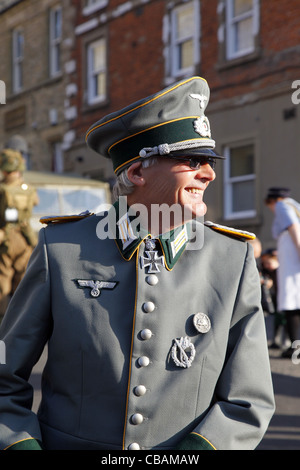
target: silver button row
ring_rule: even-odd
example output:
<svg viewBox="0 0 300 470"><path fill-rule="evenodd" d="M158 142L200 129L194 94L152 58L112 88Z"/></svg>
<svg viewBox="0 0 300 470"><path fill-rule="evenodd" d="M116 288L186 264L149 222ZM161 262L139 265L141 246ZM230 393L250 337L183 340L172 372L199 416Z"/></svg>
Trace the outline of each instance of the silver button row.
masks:
<svg viewBox="0 0 300 470"><path fill-rule="evenodd" d="M139 413L136 413L131 416L131 421L134 425L138 425L142 423L144 419L143 415ZM152 301L148 301L143 304L143 311L146 313L152 313L155 309L155 305ZM134 394L139 397L145 395L147 390L144 385L139 385L134 388ZM155 274L151 274L146 277L146 281L149 285L154 286L158 283L158 278ZM150 363L150 359L146 356L142 356L138 358L138 363L140 367L147 367ZM149 340L152 336L152 331L146 328L141 331L141 338L144 340ZM128 450L140 450L140 445L135 442L128 445Z"/></svg>

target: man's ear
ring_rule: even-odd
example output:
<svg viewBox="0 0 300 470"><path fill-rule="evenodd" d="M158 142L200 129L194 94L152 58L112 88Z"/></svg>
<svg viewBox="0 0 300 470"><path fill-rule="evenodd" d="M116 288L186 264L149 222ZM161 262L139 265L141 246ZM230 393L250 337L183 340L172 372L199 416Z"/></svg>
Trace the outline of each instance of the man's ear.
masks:
<svg viewBox="0 0 300 470"><path fill-rule="evenodd" d="M138 162L131 164L127 171L127 174L128 178L134 185L139 186L143 186L145 183L145 179L143 175L143 169L142 164L141 162Z"/></svg>

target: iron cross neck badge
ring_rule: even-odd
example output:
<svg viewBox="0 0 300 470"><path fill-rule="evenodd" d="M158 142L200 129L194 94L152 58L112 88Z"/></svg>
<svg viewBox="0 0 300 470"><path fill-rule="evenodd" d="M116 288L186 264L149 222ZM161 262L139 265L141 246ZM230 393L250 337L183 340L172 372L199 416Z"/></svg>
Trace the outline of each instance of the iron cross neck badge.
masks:
<svg viewBox="0 0 300 470"><path fill-rule="evenodd" d="M147 256L147 258L141 256L141 267L144 268L148 267L148 273L156 273L160 272L159 265L164 266L164 260L163 256L159 257L157 251L144 251Z"/></svg>
<svg viewBox="0 0 300 470"><path fill-rule="evenodd" d="M156 273L160 272L159 265L163 267L164 265L164 257L162 256L158 256L158 253L156 249L155 251L156 244L155 240L150 239L146 239L148 240L145 240L146 249L145 253L147 257L142 256L140 257L141 265L142 269L148 267L148 272L149 274Z"/></svg>
<svg viewBox="0 0 300 470"><path fill-rule="evenodd" d="M108 281L80 280L80 279L76 281L78 283L80 287L88 287L91 289L90 294L93 298L99 297L101 293L101 289L114 289L117 284L117 282Z"/></svg>

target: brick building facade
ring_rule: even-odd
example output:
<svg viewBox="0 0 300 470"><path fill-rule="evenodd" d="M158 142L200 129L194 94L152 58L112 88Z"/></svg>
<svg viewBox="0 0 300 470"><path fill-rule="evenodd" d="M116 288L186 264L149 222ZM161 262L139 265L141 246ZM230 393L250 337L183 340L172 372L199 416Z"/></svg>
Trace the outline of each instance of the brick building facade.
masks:
<svg viewBox="0 0 300 470"><path fill-rule="evenodd" d="M28 154L28 165L31 170L63 171L63 142L69 127L70 111L67 101L68 67L70 67L70 49L73 45L73 25L72 8L69 0L58 2L54 0L1 0L0 5L0 24L1 38L0 61L0 77L6 86L6 104L0 108L0 138L1 146L6 145L14 135L21 137Z"/></svg>
<svg viewBox="0 0 300 470"><path fill-rule="evenodd" d="M15 1L3 0L0 5L10 4L9 8L0 11L0 27L5 46L0 55L5 57L6 65L0 60L0 79L4 80L10 90L11 53L9 53L14 28L23 24L27 52L26 65L29 83L21 93L8 92L6 105L0 107L1 141L14 133L25 135L31 150L33 168L53 168L52 142L59 142L63 157L63 170L106 180L113 177L110 163L86 148L84 137L88 127L101 117L183 78L199 74L208 80L211 96L207 112L218 151L226 155L226 162L218 165L216 181L207 189L208 218L217 222L252 230L269 246L273 243L270 234L271 215L264 206L263 199L268 187L274 185L290 186L295 197L299 200L300 148L298 101L300 97L300 64L299 60L300 40L298 19L300 14L299 0L81 0L31 0ZM49 78L45 58L49 52L49 29L51 8L62 7L61 72L58 77ZM20 125L8 129L5 121L14 110L9 122ZM57 116L57 122L49 126L49 116ZM25 103L26 121L21 111ZM38 22L40 28L30 28ZM26 8L25 21L22 11Z"/></svg>
<svg viewBox="0 0 300 470"><path fill-rule="evenodd" d="M110 162L103 161L97 157L95 153L87 150L84 141L85 134L90 125L104 115L120 108L144 96L155 92L164 86L164 65L162 31L165 3L161 1L146 2L141 0L137 0L129 2L107 1L90 2L91 6L87 7L85 2L73 0L73 4L77 10L75 33L76 39L76 45L73 51L73 57L78 69L69 77L76 85L78 91L71 101L78 111L77 118L71 123L74 131L74 141L66 155L66 168L81 172L86 172L95 177L108 178L113 176ZM99 95L93 96L96 92L93 88L92 78L89 74L96 64L91 63L93 54L98 54L101 62L98 74L99 82Z"/></svg>

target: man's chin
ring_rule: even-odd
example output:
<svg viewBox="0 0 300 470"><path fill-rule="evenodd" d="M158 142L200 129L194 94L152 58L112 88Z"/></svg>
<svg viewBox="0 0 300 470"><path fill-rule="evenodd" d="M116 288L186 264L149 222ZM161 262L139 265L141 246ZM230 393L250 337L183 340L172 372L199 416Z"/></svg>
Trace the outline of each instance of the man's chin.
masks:
<svg viewBox="0 0 300 470"><path fill-rule="evenodd" d="M184 219L186 223L190 220L203 218L207 211L207 207L206 204L202 201L201 203L193 204L186 204L184 207Z"/></svg>

